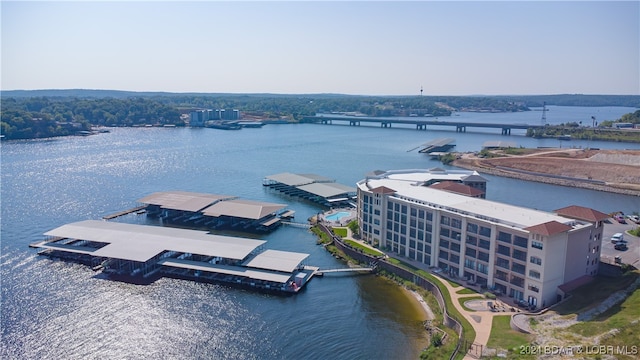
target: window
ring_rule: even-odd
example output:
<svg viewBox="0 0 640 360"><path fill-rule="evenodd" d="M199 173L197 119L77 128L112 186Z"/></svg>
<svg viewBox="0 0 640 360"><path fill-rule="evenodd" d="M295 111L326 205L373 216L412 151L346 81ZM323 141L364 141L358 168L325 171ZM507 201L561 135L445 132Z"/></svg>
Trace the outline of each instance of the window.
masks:
<svg viewBox="0 0 640 360"><path fill-rule="evenodd" d="M464 267L471 269L475 269L475 260L465 258Z"/></svg>
<svg viewBox="0 0 640 360"><path fill-rule="evenodd" d="M516 276L512 276L510 282L512 284L518 287L524 287L524 279L520 277Z"/></svg>
<svg viewBox="0 0 640 360"><path fill-rule="evenodd" d="M540 279L540 274L539 272L534 270L530 270L529 273L529 275L531 278Z"/></svg>
<svg viewBox="0 0 640 360"><path fill-rule="evenodd" d="M538 287L533 285L529 285L528 288L530 290L537 293L539 292L539 288Z"/></svg>
<svg viewBox="0 0 640 360"><path fill-rule="evenodd" d="M474 247L477 243L477 238L472 236L467 235L467 236L466 240L467 244L474 245Z"/></svg>
<svg viewBox="0 0 640 360"><path fill-rule="evenodd" d="M454 263L458 264L460 259L459 255L451 254L450 253L450 257L449 261Z"/></svg>
<svg viewBox="0 0 640 360"><path fill-rule="evenodd" d="M450 255L445 251L440 251L439 254L439 258L447 260L448 259L448 255Z"/></svg>
<svg viewBox="0 0 640 360"><path fill-rule="evenodd" d="M489 254L481 251L478 251L478 259L482 261L487 262L489 261Z"/></svg>
<svg viewBox="0 0 640 360"><path fill-rule="evenodd" d="M513 249L513 252L512 257L519 260L524 261L526 261L526 252L515 249Z"/></svg>
<svg viewBox="0 0 640 360"><path fill-rule="evenodd" d="M450 236L451 238L459 241L461 240L461 236L460 232L455 231L451 231L451 236Z"/></svg>
<svg viewBox="0 0 640 360"><path fill-rule="evenodd" d="M537 241L532 241L531 244L533 248L536 248L542 250L543 248L543 244L541 242Z"/></svg>
<svg viewBox="0 0 640 360"><path fill-rule="evenodd" d="M512 268L511 266L512 271L516 272L523 275L525 274L525 265L523 265L516 263L512 263Z"/></svg>
<svg viewBox="0 0 640 360"><path fill-rule="evenodd" d="M414 217L417 215L417 209L416 209L412 207L411 209L410 207L410 215Z"/></svg>
<svg viewBox="0 0 640 360"><path fill-rule="evenodd" d="M511 243L511 234L506 233L501 231L499 231L498 234L498 240L507 243Z"/></svg>
<svg viewBox="0 0 640 360"><path fill-rule="evenodd" d="M496 270L495 275L496 278L504 281L508 281L507 273L499 270Z"/></svg>
<svg viewBox="0 0 640 360"><path fill-rule="evenodd" d="M459 253L460 251L460 244L453 242L450 243L450 248L451 250Z"/></svg>
<svg viewBox="0 0 640 360"><path fill-rule="evenodd" d="M499 245L498 246L498 253L503 255L510 256L510 250L507 246Z"/></svg>
<svg viewBox="0 0 640 360"><path fill-rule="evenodd" d="M433 213L429 212L427 212L426 215L427 215L426 217L428 221L432 221L433 219Z"/></svg>
<svg viewBox="0 0 640 360"><path fill-rule="evenodd" d="M515 235L514 234L514 239L513 244L520 247L525 248L529 247L528 246L528 239L526 238Z"/></svg>
<svg viewBox="0 0 640 360"><path fill-rule="evenodd" d="M477 271L482 273L484 274L488 274L488 266L484 264L480 263L478 263L477 266Z"/></svg>
<svg viewBox="0 0 640 360"><path fill-rule="evenodd" d="M541 265L542 260L541 259L541 258L535 256L531 256L530 258L530 262L534 264Z"/></svg>
<svg viewBox="0 0 640 360"><path fill-rule="evenodd" d="M478 226L477 224L469 223L467 225L467 232L474 233L472 234L477 234L478 232Z"/></svg>
<svg viewBox="0 0 640 360"><path fill-rule="evenodd" d="M450 221L450 218L446 216L442 216L441 219L441 224L448 225L449 225Z"/></svg>
<svg viewBox="0 0 640 360"><path fill-rule="evenodd" d="M471 256L471 257L475 258L476 256L476 250L471 248L466 247L468 248L465 249L465 255Z"/></svg>
<svg viewBox="0 0 640 360"><path fill-rule="evenodd" d="M510 264L509 260L503 258L497 257L496 262L496 266L503 267L501 268L509 269L509 264Z"/></svg>
<svg viewBox="0 0 640 360"><path fill-rule="evenodd" d="M445 228L442 228L440 234L441 236L450 237L450 230Z"/></svg>
<svg viewBox="0 0 640 360"><path fill-rule="evenodd" d="M491 235L491 229L486 227L481 226L480 229L479 234L486 237L490 237Z"/></svg>
<svg viewBox="0 0 640 360"><path fill-rule="evenodd" d="M490 242L486 240L480 239L479 242L479 247L486 249L490 249Z"/></svg>
<svg viewBox="0 0 640 360"><path fill-rule="evenodd" d="M409 243L409 248L411 249L415 249L416 247L416 241L414 240L410 240Z"/></svg>
<svg viewBox="0 0 640 360"><path fill-rule="evenodd" d="M451 225L452 227L457 229L461 229L462 224L461 220L453 218L451 220Z"/></svg>
<svg viewBox="0 0 640 360"><path fill-rule="evenodd" d="M447 240L441 239L440 242L440 247L443 248L449 248L449 241Z"/></svg>

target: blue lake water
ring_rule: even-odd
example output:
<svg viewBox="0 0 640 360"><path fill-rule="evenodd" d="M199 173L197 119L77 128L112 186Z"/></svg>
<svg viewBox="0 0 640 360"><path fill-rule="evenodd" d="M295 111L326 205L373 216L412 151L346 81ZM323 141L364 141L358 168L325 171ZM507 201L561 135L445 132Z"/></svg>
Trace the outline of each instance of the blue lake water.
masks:
<svg viewBox="0 0 640 360"><path fill-rule="evenodd" d="M293 297L272 296L219 286L164 278L146 287L104 280L86 266L40 258L27 244L41 239L44 232L70 222L96 218L136 206L136 200L157 191L176 190L235 195L246 199L288 204L300 223L323 209L317 206L262 187L263 177L283 172L320 174L352 186L370 171L381 169L429 168L443 165L411 149L436 138L455 137L457 151L476 151L488 140L509 140L526 147L559 145L557 140L537 140L518 135L502 136L498 130L486 132L418 131L412 129L303 124L299 125L268 125L262 128L236 131L180 128L114 128L111 132L93 136L5 142L1 143L1 328L0 357L4 359L51 358L165 358L308 359L414 359L425 344L421 323L411 302L393 286L373 276L328 276L312 280L303 292ZM619 210L629 213L640 210L640 198L489 176L487 198L548 211L572 204L592 207L604 212ZM271 234L258 236L267 241L267 248L310 253L309 265L334 268L344 266L316 244L316 238L304 229L283 226ZM595 116L603 120L636 110L632 108L571 108L553 107L546 117L551 124L555 116L565 119ZM479 121L507 117L512 121L535 121L540 112L509 114L460 114ZM570 141L563 146L640 149L640 144ZM119 221L146 223L145 216L131 215Z"/></svg>

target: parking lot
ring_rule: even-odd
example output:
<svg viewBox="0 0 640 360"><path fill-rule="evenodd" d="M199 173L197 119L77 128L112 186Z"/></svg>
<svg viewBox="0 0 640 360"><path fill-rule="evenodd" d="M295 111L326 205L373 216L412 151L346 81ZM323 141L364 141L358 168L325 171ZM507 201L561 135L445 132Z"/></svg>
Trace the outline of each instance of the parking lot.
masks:
<svg viewBox="0 0 640 360"><path fill-rule="evenodd" d="M609 219L609 221L605 223L602 242L601 257L601 262L614 263L615 256L620 256L623 263L630 264L640 269L640 238L629 235L626 231L637 228L639 225L627 220L625 224L621 224L613 219ZM627 249L622 251L614 249L614 245L610 239L614 233L624 233L624 238L627 242Z"/></svg>

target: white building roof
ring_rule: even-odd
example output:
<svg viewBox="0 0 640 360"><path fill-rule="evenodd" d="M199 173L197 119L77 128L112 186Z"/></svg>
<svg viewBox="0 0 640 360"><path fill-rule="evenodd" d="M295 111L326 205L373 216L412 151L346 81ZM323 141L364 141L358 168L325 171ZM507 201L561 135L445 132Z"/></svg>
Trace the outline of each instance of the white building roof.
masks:
<svg viewBox="0 0 640 360"><path fill-rule="evenodd" d="M251 201L247 200L230 200L219 202L202 210L203 215L218 217L222 215L234 217L258 220L268 215L276 212L286 207L286 205L272 203Z"/></svg>
<svg viewBox="0 0 640 360"><path fill-rule="evenodd" d="M303 253L289 252L274 250L265 250L265 251L248 260L244 265L248 267L273 270L292 273L301 263L310 255Z"/></svg>
<svg viewBox="0 0 640 360"><path fill-rule="evenodd" d="M400 170L393 170L377 176L379 178L383 178L407 182L421 183L433 180L448 181L462 181L469 176L474 175L482 178L477 171L461 170L445 170L437 168L432 169L422 169ZM374 175L373 178L377 178Z"/></svg>
<svg viewBox="0 0 640 360"><path fill-rule="evenodd" d="M45 233L45 235L107 243L108 245L94 251L90 255L142 262L145 262L164 251L172 251L241 260L245 258L258 247L262 245L267 241L207 234L203 231L190 230L162 227L91 220L87 220L62 226Z"/></svg>
<svg viewBox="0 0 640 360"><path fill-rule="evenodd" d="M166 191L164 192L157 192L138 200L140 203L156 205L169 209L196 212L220 200L235 198L231 196L179 191Z"/></svg>
<svg viewBox="0 0 640 360"><path fill-rule="evenodd" d="M361 190L368 192L372 189L383 186L397 191L392 197L408 200L413 200L426 205L439 208L469 216L476 217L489 221L521 229L550 221L555 221L565 224L574 224L575 220L563 217L547 212L521 207L506 204L483 199L470 197L417 185L412 181L401 179L399 175L394 175L393 178L370 179L361 181L357 184ZM404 178L415 179L416 174L407 174Z"/></svg>

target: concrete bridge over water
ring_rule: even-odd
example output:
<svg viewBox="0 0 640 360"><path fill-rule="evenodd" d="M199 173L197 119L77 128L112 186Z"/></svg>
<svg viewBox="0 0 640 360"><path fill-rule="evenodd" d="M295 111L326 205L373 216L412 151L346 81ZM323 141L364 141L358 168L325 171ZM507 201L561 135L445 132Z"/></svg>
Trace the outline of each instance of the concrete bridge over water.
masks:
<svg viewBox="0 0 640 360"><path fill-rule="evenodd" d="M380 123L381 128L390 128L394 124L404 124L415 125L417 130L427 130L427 126L436 126L455 127L456 132L466 132L467 127L472 128L490 128L501 129L503 135L511 135L511 129L538 129L544 127L541 125L517 124L493 123L479 123L450 120L445 121L441 120L427 120L420 118L413 119L395 118L366 117L330 116L308 116L303 118L301 122L306 123L332 124L335 122L351 126L359 126L363 123Z"/></svg>

